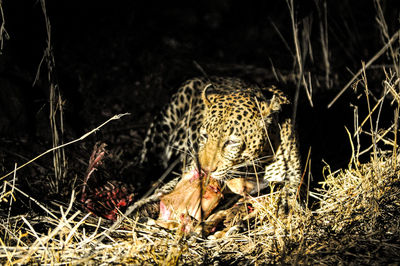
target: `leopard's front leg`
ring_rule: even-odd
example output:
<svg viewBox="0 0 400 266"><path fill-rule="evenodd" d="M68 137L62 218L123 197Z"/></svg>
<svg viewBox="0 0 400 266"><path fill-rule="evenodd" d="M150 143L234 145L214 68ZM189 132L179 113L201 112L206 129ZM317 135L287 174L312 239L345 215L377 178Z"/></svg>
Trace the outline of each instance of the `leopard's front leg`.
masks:
<svg viewBox="0 0 400 266"><path fill-rule="evenodd" d="M280 125L280 144L275 152L274 161L265 167L264 180L269 183L274 182L285 183L289 185L290 191L292 193L296 193L299 187L301 179L301 172L300 157L297 142L297 138L292 124L291 119L287 119Z"/></svg>

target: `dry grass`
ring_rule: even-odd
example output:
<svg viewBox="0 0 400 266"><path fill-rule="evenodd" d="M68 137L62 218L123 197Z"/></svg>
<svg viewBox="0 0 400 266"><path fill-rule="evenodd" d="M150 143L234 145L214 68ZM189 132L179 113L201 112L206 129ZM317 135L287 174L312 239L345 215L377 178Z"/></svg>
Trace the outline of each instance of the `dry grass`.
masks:
<svg viewBox="0 0 400 266"><path fill-rule="evenodd" d="M363 164L351 165L346 169L331 173L328 165L326 169L327 176L320 189L312 194L320 199L318 208L314 211L306 210L294 204L288 214L278 209L281 191L251 199L252 204L258 212L255 218L248 221L249 230L240 233L234 232L217 239L204 239L194 235L185 235L179 232L141 225L138 221L126 218L117 230L108 233L109 224L88 214L85 215L74 209L72 203L56 211L47 209L48 217L30 217L26 216L10 217L8 221L3 221L0 255L2 263L49 263L53 264L102 263L126 263L191 264L219 262L242 263L347 263L351 261L359 263L385 263L399 260L400 244L400 207L399 156L395 157L392 152L377 155L379 161ZM110 234L101 244L97 240L105 233ZM38 231L38 225L42 225L47 230ZM3 200L8 195L3 194Z"/></svg>

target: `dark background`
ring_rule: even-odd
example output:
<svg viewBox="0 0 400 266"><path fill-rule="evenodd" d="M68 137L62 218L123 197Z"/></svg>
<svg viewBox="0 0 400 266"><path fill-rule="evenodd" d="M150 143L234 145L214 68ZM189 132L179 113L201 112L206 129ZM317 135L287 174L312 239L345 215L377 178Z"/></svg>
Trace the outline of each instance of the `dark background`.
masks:
<svg viewBox="0 0 400 266"><path fill-rule="evenodd" d="M46 1L47 14L51 23L51 43L55 60L54 82L58 83L64 102L65 141L69 141L92 129L115 114L129 112L130 116L114 122L82 142L66 149L69 166L67 176L75 180L83 177L93 144L97 141L106 142L114 155L113 166L108 173L113 177L125 178L144 186L150 183L144 175L135 176L135 157L138 153L146 126L181 82L190 77L203 75L200 67L209 75L239 76L261 83L274 81L272 66L288 79L277 82L293 96L297 82L290 76L297 71L294 61L293 33L287 1L232 1L222 0L173 2L169 1L58 1ZM310 31L310 46L313 52L305 60L305 71L311 74L313 86L313 109L309 103L302 87L300 91L297 125L299 129L302 157L306 157L308 149L312 147L312 174L317 181L322 177L323 159L334 169L347 165L351 155L350 144L344 126L353 132L353 105L365 111L365 101L362 89L354 91L350 88L330 110L325 107L361 66L361 61L368 61L384 45L376 19L376 10L373 1L326 1L332 88L325 87L319 24L323 13L323 1L295 1L295 15L301 30L305 18L312 22ZM12 170L15 162L20 164L51 147L49 116L49 88L46 64L42 65L38 81L32 87L46 44L46 26L40 1L3 0L3 9L7 31L11 39L5 41L0 61L0 169L3 174ZM35 193L33 180L52 173L51 154L21 172L21 183L26 182ZM368 71L369 88L378 98L382 90L383 75L379 65L392 63L385 54L375 63L376 68ZM399 10L397 0L382 3L390 35L399 29ZM393 122L393 113L391 108L382 114L381 125Z"/></svg>

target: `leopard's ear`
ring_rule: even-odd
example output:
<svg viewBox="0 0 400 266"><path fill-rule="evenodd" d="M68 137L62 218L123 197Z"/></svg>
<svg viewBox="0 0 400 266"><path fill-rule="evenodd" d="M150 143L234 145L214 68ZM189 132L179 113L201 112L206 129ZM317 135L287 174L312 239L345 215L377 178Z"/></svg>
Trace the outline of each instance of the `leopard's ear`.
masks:
<svg viewBox="0 0 400 266"><path fill-rule="evenodd" d="M214 100L216 94L215 87L212 85L214 84L208 83L204 88L202 92L202 99L204 103L207 108L211 106Z"/></svg>
<svg viewBox="0 0 400 266"><path fill-rule="evenodd" d="M280 112L282 108L282 106L290 103L286 96L279 90L274 87L271 87L267 89L262 89L264 90L268 90L268 94L263 96L267 98L267 99L263 98L261 101L258 97L258 103L257 105L261 114L260 127L264 127L269 125L273 120L274 116L275 118L276 113Z"/></svg>
<svg viewBox="0 0 400 266"><path fill-rule="evenodd" d="M279 112L281 109L281 103L277 100L275 94L272 98L268 100L258 101L258 106L260 113L263 118L267 117L274 113Z"/></svg>
<svg viewBox="0 0 400 266"><path fill-rule="evenodd" d="M259 127L264 128L271 124L275 115L275 113L279 112L281 109L281 105L276 100L274 95L271 99L262 101L258 101L257 105L260 113L259 122Z"/></svg>
<svg viewBox="0 0 400 266"><path fill-rule="evenodd" d="M289 104L290 104L290 102L286 96L282 91L278 89L274 86L272 86L268 88L262 88L263 92L267 91L268 95L269 96L265 95L267 99L263 101L259 101L259 107L262 117L266 117L273 113L279 112L281 109L282 105Z"/></svg>

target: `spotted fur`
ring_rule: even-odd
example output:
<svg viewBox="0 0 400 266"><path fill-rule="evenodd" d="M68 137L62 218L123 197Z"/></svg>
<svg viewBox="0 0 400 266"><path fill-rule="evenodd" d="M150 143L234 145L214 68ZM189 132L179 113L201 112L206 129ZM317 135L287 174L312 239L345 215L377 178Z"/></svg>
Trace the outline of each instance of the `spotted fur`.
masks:
<svg viewBox="0 0 400 266"><path fill-rule="evenodd" d="M227 184L234 193L252 193L265 186L270 182L287 182L294 192L300 184L300 163L296 137L290 117L290 113L285 111L286 107L290 106L290 102L282 92L275 87L262 88L256 85L247 83L240 79L215 77L211 78L194 78L184 83L172 97L171 101L162 111L148 130L140 161L145 162L153 153L166 168L172 157L180 156L185 163L187 170L195 169ZM236 180L243 180L243 182L233 182Z"/></svg>

